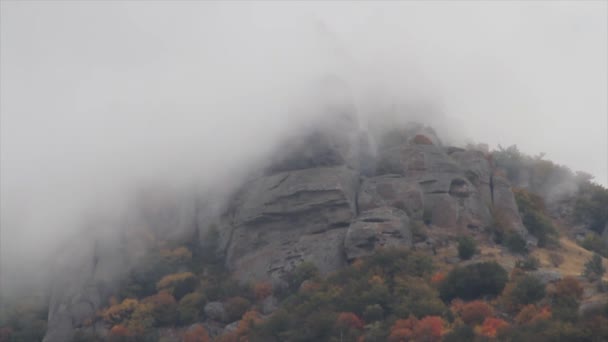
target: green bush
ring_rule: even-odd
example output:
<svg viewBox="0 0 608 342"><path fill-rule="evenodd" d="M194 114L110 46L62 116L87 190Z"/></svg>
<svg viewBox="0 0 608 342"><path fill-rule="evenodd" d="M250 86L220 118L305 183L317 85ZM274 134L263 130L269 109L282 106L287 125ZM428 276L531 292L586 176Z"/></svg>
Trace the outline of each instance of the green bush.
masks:
<svg viewBox="0 0 608 342"><path fill-rule="evenodd" d="M460 298L466 300L476 299L485 296L495 296L502 292L508 280L508 275L506 270L496 262L483 262L455 268L448 274L444 281L439 285L440 298L447 302L455 298Z"/></svg>
<svg viewBox="0 0 608 342"><path fill-rule="evenodd" d="M587 182L580 185L579 194L576 201L574 214L578 222L584 223L592 230L601 235L608 220L608 198L608 189L593 183Z"/></svg>
<svg viewBox="0 0 608 342"><path fill-rule="evenodd" d="M528 253L527 244L524 238L520 235L514 232L511 232L506 235L504 242L505 246L513 253L523 254Z"/></svg>
<svg viewBox="0 0 608 342"><path fill-rule="evenodd" d="M514 302L525 305L534 303L542 299L546 295L545 289L545 285L537 278L533 276L527 275L520 278L515 285L511 293Z"/></svg>
<svg viewBox="0 0 608 342"><path fill-rule="evenodd" d="M515 197L522 219L524 225L531 234L538 238L538 247L545 247L556 243L557 232L551 220L546 213L546 211L543 199L539 196L523 189L518 189L514 191Z"/></svg>
<svg viewBox="0 0 608 342"><path fill-rule="evenodd" d="M465 237L461 237L458 241L458 249L459 257L464 260L467 260L477 253L477 246L476 242L472 237L466 236Z"/></svg>
<svg viewBox="0 0 608 342"><path fill-rule="evenodd" d="M186 295L179 301L177 310L178 316L178 322L181 324L189 324L197 321L199 317L201 310L204 305L205 299L201 293L195 292Z"/></svg>
<svg viewBox="0 0 608 342"><path fill-rule="evenodd" d="M608 246L600 236L594 233L592 233L587 235L583 241L581 242L581 246L586 249L593 252L600 254L601 256L608 257Z"/></svg>
<svg viewBox="0 0 608 342"><path fill-rule="evenodd" d="M604 269L602 257L599 254L595 253L590 260L585 263L585 267L584 274L588 279L593 280L601 278L605 272L605 267Z"/></svg>

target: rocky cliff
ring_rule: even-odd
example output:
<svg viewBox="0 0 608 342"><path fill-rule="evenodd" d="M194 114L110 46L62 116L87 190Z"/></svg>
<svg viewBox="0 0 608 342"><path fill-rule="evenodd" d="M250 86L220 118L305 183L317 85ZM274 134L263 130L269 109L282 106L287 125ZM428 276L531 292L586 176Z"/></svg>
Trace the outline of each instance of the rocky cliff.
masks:
<svg viewBox="0 0 608 342"><path fill-rule="evenodd" d="M213 219L201 215L195 203L184 203L159 210L150 210L147 216L153 225L166 220L165 225L189 231L199 230L202 236L210 221L218 222L220 235L219 252L225 255L227 265L237 279L243 281L272 280L276 287L284 284L284 276L305 260L314 263L323 274L337 270L352 260L372 253L376 249L389 246L413 246L412 231L413 224L425 224L437 229L468 229L480 231L494 224L495 217L498 212L507 226L534 244L522 223L509 183L494 167L490 157L486 152L444 146L431 128L413 124L376 137L361 131L354 117L343 114L321 122L316 128L293 137L280 149L263 173L245 183L229 202L222 214ZM49 326L45 342L66 341L74 328L94 314L111 291L113 280L122 274L103 271L121 269L115 265L131 265L137 251L125 245L123 240L102 242L109 248L95 248L95 242L90 246L82 246L80 256L68 262L71 276L58 279L52 292L49 314ZM166 215L154 218L161 211ZM181 222L171 222L178 216Z"/></svg>

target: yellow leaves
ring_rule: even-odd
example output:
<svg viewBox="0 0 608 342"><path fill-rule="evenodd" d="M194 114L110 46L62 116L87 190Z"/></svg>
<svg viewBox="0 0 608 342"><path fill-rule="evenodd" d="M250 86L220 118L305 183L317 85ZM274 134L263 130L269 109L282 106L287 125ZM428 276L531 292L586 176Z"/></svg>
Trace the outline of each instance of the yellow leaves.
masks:
<svg viewBox="0 0 608 342"><path fill-rule="evenodd" d="M184 272L180 273L176 273L164 276L157 284L157 289L162 290L160 289L165 289L170 288L174 286L178 283L188 280L192 278L195 278L195 275L191 272Z"/></svg>
<svg viewBox="0 0 608 342"><path fill-rule="evenodd" d="M109 323L117 323L122 321L128 317L137 307L139 303L137 299L127 298L122 303L118 304L112 305L106 309L101 312L101 316L103 320Z"/></svg>

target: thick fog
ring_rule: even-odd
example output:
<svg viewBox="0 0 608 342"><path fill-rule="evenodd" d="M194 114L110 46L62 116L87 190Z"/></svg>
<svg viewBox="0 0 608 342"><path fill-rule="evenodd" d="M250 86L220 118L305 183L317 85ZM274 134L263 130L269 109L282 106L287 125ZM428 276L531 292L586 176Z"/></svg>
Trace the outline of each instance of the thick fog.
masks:
<svg viewBox="0 0 608 342"><path fill-rule="evenodd" d="M487 143L491 146L517 144L522 151L535 155L543 151L550 160L593 174L598 182L608 185L607 98L608 3L602 1L558 2L399 2L274 3L183 1L82 2L64 1L3 1L1 7L1 180L1 277L5 285L31 281L39 265L48 263L56 249L79 229L84 215L121 211L141 184L156 184L173 188L232 189L282 141L319 116L318 105L327 96L322 85L327 76L345 81L362 126L389 120L417 120L432 124L444 139L456 144L471 141Z"/></svg>

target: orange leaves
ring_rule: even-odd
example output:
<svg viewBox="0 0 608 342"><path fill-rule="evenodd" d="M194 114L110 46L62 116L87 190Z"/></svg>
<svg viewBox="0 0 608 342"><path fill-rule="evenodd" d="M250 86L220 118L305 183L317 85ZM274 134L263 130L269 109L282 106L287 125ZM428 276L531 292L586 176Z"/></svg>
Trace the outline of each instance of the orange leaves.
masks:
<svg viewBox="0 0 608 342"><path fill-rule="evenodd" d="M391 328L391 332L388 338L389 342L399 342L408 340L412 338L414 333L414 329L418 322L417 318L411 316L407 319L403 319L397 320Z"/></svg>
<svg viewBox="0 0 608 342"><path fill-rule="evenodd" d="M440 272L437 272L436 274L431 277L431 282L434 284L438 284L442 282L445 278L445 274Z"/></svg>
<svg viewBox="0 0 608 342"><path fill-rule="evenodd" d="M397 342L414 340L419 341L426 341L431 342L440 341L444 331L444 321L439 316L427 316L419 320L412 316L410 318L403 320L397 320L391 329L391 333L388 340L391 342Z"/></svg>
<svg viewBox="0 0 608 342"><path fill-rule="evenodd" d="M200 324L197 324L191 328L185 333L184 334L183 338L183 342L209 342L210 340L208 333L204 327Z"/></svg>
<svg viewBox="0 0 608 342"><path fill-rule="evenodd" d="M250 331L254 326L262 321L260 314L256 311L247 311L239 322L236 332L238 336L242 337L248 335Z"/></svg>
<svg viewBox="0 0 608 342"><path fill-rule="evenodd" d="M436 316L428 316L420 320L414 330L414 338L427 341L440 341L443 333L444 323L440 317Z"/></svg>
<svg viewBox="0 0 608 342"><path fill-rule="evenodd" d="M101 312L101 316L103 320L109 323L118 323L128 318L131 313L136 309L139 303L136 299L126 298L123 302L119 304L115 304L106 309Z"/></svg>
<svg viewBox="0 0 608 342"><path fill-rule="evenodd" d="M194 274L191 272L183 272L181 273L177 273L164 276L157 284L157 289L164 289L169 288L176 285L177 284L182 282L192 280L190 279L195 278Z"/></svg>
<svg viewBox="0 0 608 342"><path fill-rule="evenodd" d="M120 324L116 324L118 325L115 325L111 328L110 333L111 336L121 337L125 337L130 335L130 333L128 329L124 326Z"/></svg>
<svg viewBox="0 0 608 342"><path fill-rule="evenodd" d="M505 329L510 325L506 321L498 318L489 318L491 317L485 319L482 325L476 331L481 335L485 337L492 338L496 337L501 330Z"/></svg>
<svg viewBox="0 0 608 342"><path fill-rule="evenodd" d="M472 325L481 324L487 318L493 316L494 312L493 308L485 302L480 300L475 300L477 301L470 302L463 305L461 309L461 317L464 323L468 325Z"/></svg>
<svg viewBox="0 0 608 342"><path fill-rule="evenodd" d="M539 308L532 304L525 306L518 314L515 318L515 323L522 325L522 324L535 323L541 320L547 320L551 318L551 309L547 306Z"/></svg>
<svg viewBox="0 0 608 342"><path fill-rule="evenodd" d="M254 290L253 288L255 298L258 300L262 300L271 295L272 293L272 284L268 282L261 282L254 285Z"/></svg>
<svg viewBox="0 0 608 342"><path fill-rule="evenodd" d="M336 325L340 328L345 329L352 328L360 330L364 328L364 322L355 314L351 312L343 312L338 315L338 317L336 321Z"/></svg>
<svg viewBox="0 0 608 342"><path fill-rule="evenodd" d="M177 303L175 299L169 292L165 291L161 291L156 294L152 296L147 297L141 302L148 304L152 304L153 306L170 305Z"/></svg>

